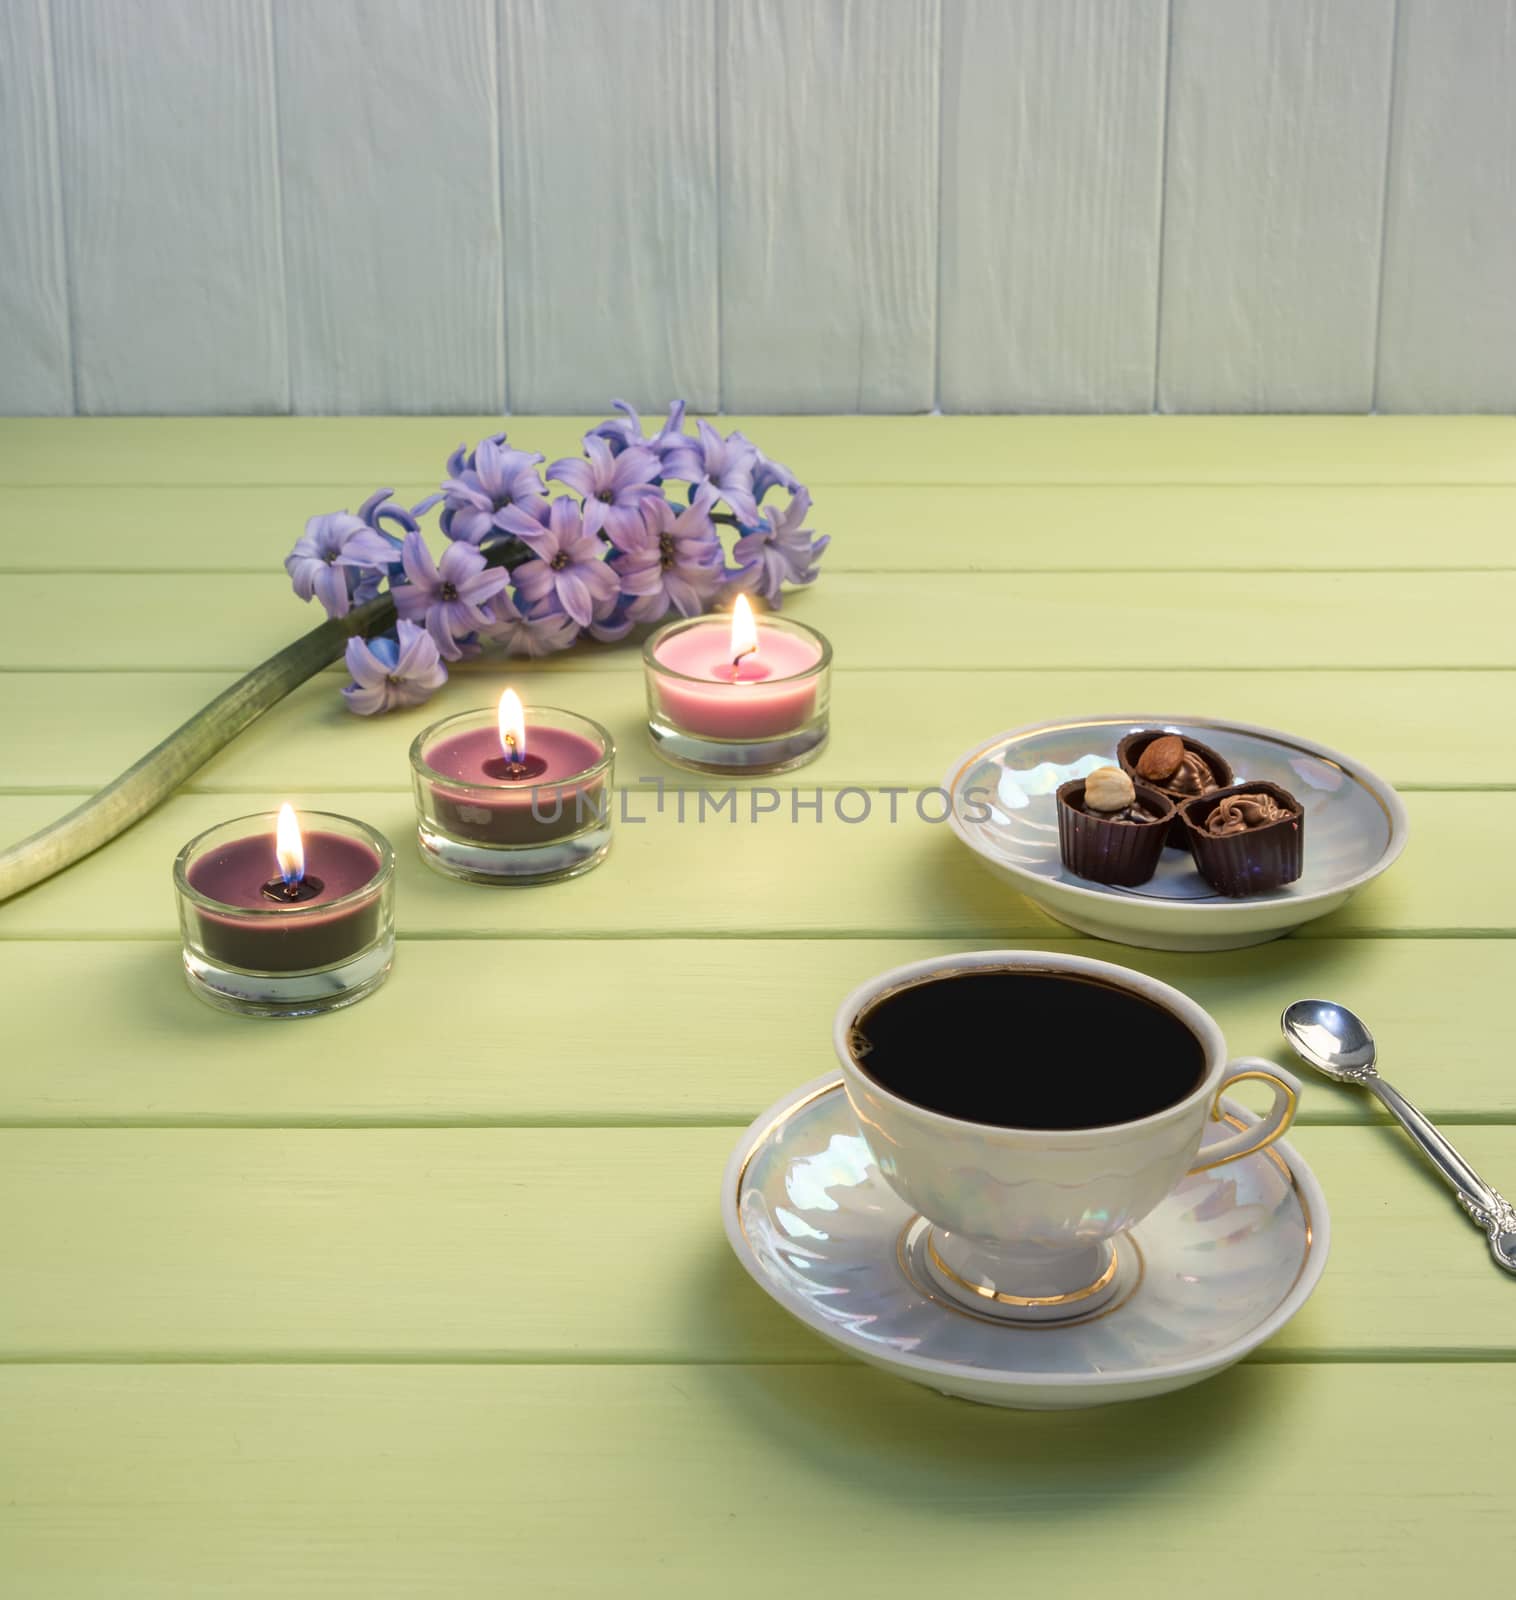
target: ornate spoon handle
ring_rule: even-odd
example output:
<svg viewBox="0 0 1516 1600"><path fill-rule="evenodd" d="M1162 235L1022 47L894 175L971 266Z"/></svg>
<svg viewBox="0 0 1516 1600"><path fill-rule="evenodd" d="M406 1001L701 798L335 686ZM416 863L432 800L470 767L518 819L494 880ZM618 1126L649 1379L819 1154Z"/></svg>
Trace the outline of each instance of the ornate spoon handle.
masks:
<svg viewBox="0 0 1516 1600"><path fill-rule="evenodd" d="M1361 1080L1408 1132L1453 1189L1460 1204L1476 1223L1484 1228L1494 1260L1507 1270L1516 1273L1516 1209L1496 1190L1485 1182L1426 1116L1374 1072Z"/></svg>

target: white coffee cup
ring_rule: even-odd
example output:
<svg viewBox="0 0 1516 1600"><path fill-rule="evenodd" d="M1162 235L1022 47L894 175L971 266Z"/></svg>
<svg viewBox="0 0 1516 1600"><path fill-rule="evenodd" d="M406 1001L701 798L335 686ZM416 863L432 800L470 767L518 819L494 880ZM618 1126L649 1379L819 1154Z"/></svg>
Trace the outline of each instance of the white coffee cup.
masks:
<svg viewBox="0 0 1516 1600"><path fill-rule="evenodd" d="M1034 951L985 951L932 958L893 969L858 987L839 1007L833 1036L848 1098L880 1173L906 1204L932 1224L926 1265L941 1289L978 1311L1023 1320L1058 1320L1092 1314L1121 1287L1115 1240L1152 1211L1186 1176L1261 1151L1281 1136L1293 1118L1301 1085L1290 1073L1262 1058L1228 1059L1222 1032L1209 1014L1177 989L1129 969L1082 957ZM877 1081L855 1055L858 1019L885 994L922 981L977 969L1023 972L1094 982L1155 1004L1182 1023L1199 1043L1204 1066L1198 1083L1177 1102L1138 1119L1073 1130L1023 1129L964 1120L916 1105ZM1242 1080L1262 1081L1274 1091L1273 1104L1262 1118L1207 1146L1204 1163L1195 1163L1207 1121L1222 1118L1221 1094ZM1045 1063L1048 1071L1079 1073L1082 1058L1121 1052L1123 1039L1085 1036L1071 1045L1067 1058ZM1002 1038L962 1040L961 1047L979 1052L1012 1048Z"/></svg>

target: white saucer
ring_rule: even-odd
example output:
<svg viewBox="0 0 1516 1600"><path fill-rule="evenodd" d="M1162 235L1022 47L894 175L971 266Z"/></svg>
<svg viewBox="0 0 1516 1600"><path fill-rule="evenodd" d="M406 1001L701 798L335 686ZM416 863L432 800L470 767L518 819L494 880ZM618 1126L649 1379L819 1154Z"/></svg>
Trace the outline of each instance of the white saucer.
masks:
<svg viewBox="0 0 1516 1600"><path fill-rule="evenodd" d="M940 1294L920 1267L926 1227L883 1181L868 1152L837 1076L830 1075L796 1090L754 1123L738 1144L723 1180L722 1208L728 1239L748 1273L787 1311L847 1352L909 1380L970 1400L1025 1409L1077 1408L1150 1396L1190 1385L1233 1364L1280 1329L1310 1296L1325 1266L1330 1227L1324 1196L1310 1169L1283 1140L1264 1152L1185 1180L1157 1210L1116 1242L1139 1268L1120 1302L1084 1320L1038 1326L1013 1325L959 1306ZM1235 1126L1257 1120L1227 1103ZM1220 1122L1207 1129L1207 1142L1230 1131Z"/></svg>
<svg viewBox="0 0 1516 1600"><path fill-rule="evenodd" d="M1366 769L1324 746L1261 727L1206 718L1150 715L1072 719L1036 724L997 735L957 760L944 783L953 800L949 820L957 836L990 866L1055 918L1081 931L1129 945L1187 951L1237 948L1273 940L1344 905L1354 891L1393 865L1406 843L1408 824L1404 808L1391 786ZM1134 889L1102 885L1077 877L1062 866L1054 794L1061 783L1115 762L1116 745L1125 734L1150 727L1192 733L1228 758L1239 781L1266 780L1282 786L1302 803L1305 819L1302 878L1274 892L1238 900L1221 896L1197 873L1187 849L1166 849L1154 878Z"/></svg>

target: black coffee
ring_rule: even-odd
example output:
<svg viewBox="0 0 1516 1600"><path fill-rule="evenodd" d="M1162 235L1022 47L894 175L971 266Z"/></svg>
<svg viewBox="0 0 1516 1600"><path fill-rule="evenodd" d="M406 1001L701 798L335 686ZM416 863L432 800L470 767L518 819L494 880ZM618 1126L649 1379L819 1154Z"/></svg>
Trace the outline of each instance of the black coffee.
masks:
<svg viewBox="0 0 1516 1600"><path fill-rule="evenodd" d="M1030 1129L1075 1130L1138 1120L1176 1104L1199 1086L1205 1067L1202 1045L1186 1025L1167 1010L1128 991L1075 975L988 968L924 979L883 996L863 1011L853 1029L853 1056L865 1073L891 1092L928 1110L975 1123Z"/></svg>

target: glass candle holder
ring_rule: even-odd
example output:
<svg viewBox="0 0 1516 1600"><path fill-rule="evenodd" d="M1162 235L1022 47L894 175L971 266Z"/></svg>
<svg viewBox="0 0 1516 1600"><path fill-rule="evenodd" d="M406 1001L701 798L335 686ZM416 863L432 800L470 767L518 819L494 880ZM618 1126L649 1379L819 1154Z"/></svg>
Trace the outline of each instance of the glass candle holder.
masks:
<svg viewBox="0 0 1516 1600"><path fill-rule="evenodd" d="M673 765L695 771L733 776L756 776L786 771L816 758L828 739L832 649L824 634L790 619L765 614L757 628L758 649L734 661L728 621L715 617L684 619L664 627L646 641L643 651L649 734L657 752Z"/></svg>
<svg viewBox="0 0 1516 1600"><path fill-rule="evenodd" d="M351 1004L377 989L391 970L394 946L393 895L394 851L385 837L362 822L334 814L305 812L305 873L296 889L286 889L274 857L276 813L248 816L213 827L185 844L175 861L173 872L182 937L183 966L192 991L216 1008L249 1016L281 1018L315 1015Z"/></svg>
<svg viewBox="0 0 1516 1600"><path fill-rule="evenodd" d="M525 760L508 761L502 751L497 710L489 708L461 713L429 726L414 740L410 751L419 848L428 864L444 875L480 884L523 885L556 881L585 873L605 858L612 841L612 791L615 748L609 732L595 721L555 707L525 706Z"/></svg>

